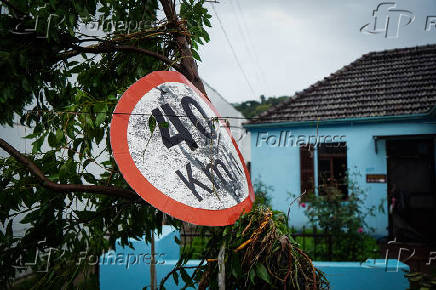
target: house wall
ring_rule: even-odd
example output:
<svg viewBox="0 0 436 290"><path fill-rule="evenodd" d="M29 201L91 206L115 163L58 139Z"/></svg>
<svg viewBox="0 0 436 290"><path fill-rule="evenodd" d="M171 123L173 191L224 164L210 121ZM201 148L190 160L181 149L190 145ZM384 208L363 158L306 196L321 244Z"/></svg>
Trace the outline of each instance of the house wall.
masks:
<svg viewBox="0 0 436 290"><path fill-rule="evenodd" d="M368 225L375 228L374 236L378 237L387 235L388 218L387 211L387 183L366 183L366 174L387 174L387 166L385 140L377 140L377 154L375 150L375 146L373 136L386 135L429 134L436 134L436 122L410 122L360 123L341 125L318 126L318 136L342 136L342 141L347 142L347 167L353 181L367 193L366 206L379 206L381 203L386 212L378 212L376 216L367 218ZM292 199L289 194L300 195L300 163L299 146L291 146L289 140L286 145L284 139L285 134L297 136L313 136L317 135L316 124L311 126L299 127L283 127L279 128L265 127L250 128L251 136L251 149L252 167L251 176L254 184L260 182L273 188L270 192L273 208L286 213ZM304 214L304 209L299 206L297 201L290 208L290 224L299 228L304 225L308 226L308 221ZM283 135L280 144L278 140L281 133ZM269 136L276 136L268 139Z"/></svg>

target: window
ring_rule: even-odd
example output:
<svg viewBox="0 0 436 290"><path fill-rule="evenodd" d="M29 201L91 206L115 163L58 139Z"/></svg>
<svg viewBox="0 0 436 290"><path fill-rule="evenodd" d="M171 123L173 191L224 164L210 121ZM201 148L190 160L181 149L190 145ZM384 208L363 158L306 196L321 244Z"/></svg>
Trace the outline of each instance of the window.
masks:
<svg viewBox="0 0 436 290"><path fill-rule="evenodd" d="M302 198L303 201L309 199L310 194L313 194L315 186L314 181L314 152L313 147L309 145L310 146L304 146L300 147L300 167L301 171L300 176L301 194L306 191L306 194Z"/></svg>
<svg viewBox="0 0 436 290"><path fill-rule="evenodd" d="M335 191L339 191L345 199L348 189L346 178L347 164L347 148L345 142L339 142L335 143L320 143L316 149L312 145L300 147L300 174L301 194L305 191L308 193L304 199L308 199L308 194L313 193L316 186L318 186L318 195L325 195ZM317 185L315 182L315 162L317 162ZM315 156L315 150L317 150L317 160Z"/></svg>
<svg viewBox="0 0 436 290"><path fill-rule="evenodd" d="M347 150L346 145L343 141L339 143L323 143L318 146L318 195L325 195L329 193L333 190L338 190L345 198L347 195L348 188L346 179L347 163L347 156L346 154Z"/></svg>

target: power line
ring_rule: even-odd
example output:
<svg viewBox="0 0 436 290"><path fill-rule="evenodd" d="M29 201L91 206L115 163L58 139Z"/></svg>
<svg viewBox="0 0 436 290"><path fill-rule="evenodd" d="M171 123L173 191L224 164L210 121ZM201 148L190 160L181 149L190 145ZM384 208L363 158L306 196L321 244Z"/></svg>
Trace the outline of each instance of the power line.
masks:
<svg viewBox="0 0 436 290"><path fill-rule="evenodd" d="M256 52L256 51L255 47L251 41L250 30L248 29L248 25L246 24L246 20L244 14L240 5L239 0L233 1L236 2L237 9L239 13L241 16L242 23L245 28L246 34L247 32L247 37L250 47L252 47L252 51L254 55L255 61L255 63L259 70L262 78L263 79L265 84L269 91L271 91L268 81L265 75L264 76L264 71L259 64L258 59L259 61L259 58Z"/></svg>
<svg viewBox="0 0 436 290"><path fill-rule="evenodd" d="M48 110L42 110L25 110L29 113L46 113L63 114L67 114L78 115L85 114L90 115L95 114L118 115L123 115L144 116L152 116L152 113L139 113L117 112L100 112L96 111L92 112L74 111ZM253 120L266 121L274 121L278 122L283 121L288 121L294 119L291 117L273 117L269 118L263 117L247 117L225 116L219 117L211 117L211 119L220 120L225 120L229 119L253 121ZM189 115L166 115L164 114L161 116L168 117L189 118ZM313 121L316 122L316 120Z"/></svg>
<svg viewBox="0 0 436 290"><path fill-rule="evenodd" d="M259 81L263 83L263 88L265 92L267 87L265 79L263 76L262 70L258 62L258 59L253 51L255 49L254 48L249 39L248 30L246 33L246 28L244 29L243 17L242 12L239 5L239 3L237 0L237 6L235 5L235 1L231 1L233 6L235 7L234 12L237 19L238 27L245 47L251 60L253 63L257 72L256 74ZM235 14L239 14L239 16L237 15Z"/></svg>
<svg viewBox="0 0 436 290"><path fill-rule="evenodd" d="M212 8L216 17L225 36L227 42L231 50L236 62L244 77L244 78L254 97L256 96L256 94L250 82L249 81L247 76L241 64L233 47L231 43L228 35L223 25L221 20L218 15L215 8L214 4L212 4Z"/></svg>

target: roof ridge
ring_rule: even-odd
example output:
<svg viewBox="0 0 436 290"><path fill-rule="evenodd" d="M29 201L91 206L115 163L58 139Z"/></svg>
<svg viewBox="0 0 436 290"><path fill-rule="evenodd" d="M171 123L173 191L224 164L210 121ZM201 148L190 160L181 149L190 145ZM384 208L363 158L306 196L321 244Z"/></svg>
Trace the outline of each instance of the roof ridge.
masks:
<svg viewBox="0 0 436 290"><path fill-rule="evenodd" d="M425 45L420 45L407 47L387 49L378 51L372 51L362 55L362 57L365 57L374 55L393 54L393 53L398 54L409 53L414 51L412 50L419 51L417 50L423 51L436 49L436 44L427 44Z"/></svg>

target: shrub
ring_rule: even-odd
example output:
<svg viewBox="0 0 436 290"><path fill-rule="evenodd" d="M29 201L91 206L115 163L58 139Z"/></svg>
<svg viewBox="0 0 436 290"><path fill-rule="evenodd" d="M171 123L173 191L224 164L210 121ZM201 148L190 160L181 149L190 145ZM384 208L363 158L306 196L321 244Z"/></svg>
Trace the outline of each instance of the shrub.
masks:
<svg viewBox="0 0 436 290"><path fill-rule="evenodd" d="M342 193L334 187L325 188L325 195L317 196L312 193L310 201L305 208L305 213L309 220L312 226L317 226L332 236L333 249L332 250L332 259L340 261L363 261L373 256L378 247L374 238L369 235L375 230L368 226L365 221L366 217L375 215L375 206L365 208L364 201L368 195L354 182L349 182L348 189L348 196L344 197ZM320 257L326 257L328 253L322 253Z"/></svg>

